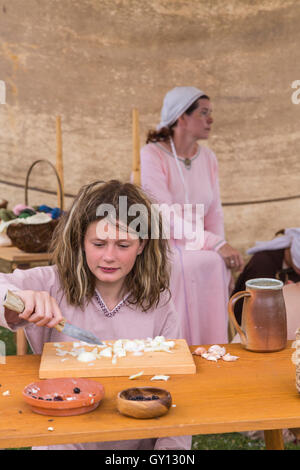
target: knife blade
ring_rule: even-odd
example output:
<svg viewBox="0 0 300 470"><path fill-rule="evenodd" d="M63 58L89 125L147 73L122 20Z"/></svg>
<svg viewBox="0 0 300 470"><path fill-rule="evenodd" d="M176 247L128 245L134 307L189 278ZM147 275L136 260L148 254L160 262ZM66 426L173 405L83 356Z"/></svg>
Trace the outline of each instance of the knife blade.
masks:
<svg viewBox="0 0 300 470"><path fill-rule="evenodd" d="M103 343L102 341L90 332L69 323L68 323L64 317L54 328L68 336L75 338L86 343L102 345ZM3 306L9 309L18 313L23 313L25 306L21 298L11 291L9 289L6 294L4 299Z"/></svg>

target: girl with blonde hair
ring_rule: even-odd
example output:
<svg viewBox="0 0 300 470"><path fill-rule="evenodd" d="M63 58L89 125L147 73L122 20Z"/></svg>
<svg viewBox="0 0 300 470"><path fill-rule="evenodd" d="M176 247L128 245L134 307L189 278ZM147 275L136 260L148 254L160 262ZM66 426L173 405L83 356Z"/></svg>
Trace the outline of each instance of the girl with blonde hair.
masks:
<svg viewBox="0 0 300 470"><path fill-rule="evenodd" d="M25 270L15 270L13 274L0 274L0 293L2 300L8 288L13 291L24 301L25 309L21 315L0 306L0 325L13 330L24 326L26 336L34 353L41 354L44 342L69 341L73 339L52 328L61 321L63 313L68 322L91 332L101 340L136 339L159 336L170 338L180 338L180 328L169 292L168 243L162 236L162 226L160 216L151 212L151 202L142 190L129 183L124 184L114 180L107 183L97 182L85 186L80 190L69 211L63 215L52 239L53 265ZM91 450L128 449L190 449L191 437L165 438L50 446L43 449ZM133 209L140 209L138 218Z"/></svg>

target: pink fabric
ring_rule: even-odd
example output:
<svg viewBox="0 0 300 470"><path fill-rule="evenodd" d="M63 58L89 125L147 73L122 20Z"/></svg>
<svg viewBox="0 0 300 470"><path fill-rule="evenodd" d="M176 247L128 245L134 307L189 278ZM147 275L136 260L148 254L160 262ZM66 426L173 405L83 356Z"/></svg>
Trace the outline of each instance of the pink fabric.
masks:
<svg viewBox="0 0 300 470"><path fill-rule="evenodd" d="M179 325L172 301L167 302L167 298L163 295L158 308L145 312L140 311L134 307L123 305L113 318L105 317L95 298L82 310L78 307L70 306L67 302L65 297L60 289L60 284L57 270L55 266L49 266L23 270L15 270L13 274L0 274L0 299L4 298L7 288L14 291L24 290L48 291L57 301L64 316L70 323L87 330L103 340L130 339L141 339L161 335L171 339L182 337ZM191 436L185 436L164 438L93 443L43 447L43 449L64 449L68 450L81 449L93 450L126 449L191 449ZM41 354L44 342L74 341L73 339L59 332L53 328L39 327L22 320L17 324L7 323L4 314L4 309L0 301L0 325L10 329L14 331L21 326L25 327L25 334L35 354Z"/></svg>
<svg viewBox="0 0 300 470"><path fill-rule="evenodd" d="M189 344L199 344L226 343L228 339L227 332L227 312L229 273L222 258L215 250L224 244L224 228L223 213L220 199L217 161L213 152L206 147L200 147L200 151L192 159L191 169L187 169L183 163L179 162L183 173L188 194L189 204L204 204L204 247L195 251L187 250L185 244L186 240L171 240L172 252L171 290L175 306L180 318L184 336ZM164 203L170 205L175 203L183 205L186 201L183 185L174 156L160 144L151 143L141 148L141 181L143 189L159 204Z"/></svg>

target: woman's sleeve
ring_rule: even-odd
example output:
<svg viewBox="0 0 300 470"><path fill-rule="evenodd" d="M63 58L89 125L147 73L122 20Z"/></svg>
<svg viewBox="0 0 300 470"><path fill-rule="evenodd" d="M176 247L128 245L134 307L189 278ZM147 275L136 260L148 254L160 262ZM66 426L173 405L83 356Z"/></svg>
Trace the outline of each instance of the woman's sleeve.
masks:
<svg viewBox="0 0 300 470"><path fill-rule="evenodd" d="M223 212L220 195L218 165L217 159L214 153L210 151L211 172L212 182L213 199L205 218L205 229L210 232L214 233L224 239L224 217Z"/></svg>
<svg viewBox="0 0 300 470"><path fill-rule="evenodd" d="M168 187L167 177L167 171L158 152L153 145L146 145L141 150L141 184L143 188L152 199L159 204L165 204L170 206L175 202ZM208 222L205 217L205 227L203 235L200 242L194 242L193 239L185 238L186 244L186 248L190 250L200 250L198 249L212 250L217 249L225 243L223 231L219 230L222 224L219 218L219 212L218 216L208 217ZM171 238L175 239L176 227L180 227L181 233L183 225L182 210L176 214L176 204L174 204L174 218L172 217L170 222L170 232ZM214 228L218 226L218 232L214 232L210 227ZM218 200L217 190L215 190L215 199ZM192 224L189 232L193 233ZM189 222L185 221L187 228ZM194 237L198 239L199 237ZM218 223L216 224L217 219ZM222 207L221 212L222 215Z"/></svg>
<svg viewBox="0 0 300 470"><path fill-rule="evenodd" d="M160 156L154 145L148 144L141 149L141 184L143 188L151 198L159 204L164 203L171 205L173 202L173 197L168 187L167 178L167 173Z"/></svg>

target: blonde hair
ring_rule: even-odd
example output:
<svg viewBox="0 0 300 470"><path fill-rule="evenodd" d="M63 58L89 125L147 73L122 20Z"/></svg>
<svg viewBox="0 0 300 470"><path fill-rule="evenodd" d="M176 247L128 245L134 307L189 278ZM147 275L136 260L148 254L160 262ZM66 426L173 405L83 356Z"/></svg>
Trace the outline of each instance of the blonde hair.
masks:
<svg viewBox="0 0 300 470"><path fill-rule="evenodd" d="M169 283L169 250L168 241L163 238L161 214L153 212L151 202L147 195L138 187L130 183L122 183L116 180L112 180L106 183L98 181L82 187L68 212L63 215L54 233L50 250L53 254L53 261L57 267L62 288L69 304L83 307L85 303L90 301L94 294L95 288L95 279L86 262L84 250L84 238L88 227L91 223L105 217L97 214L97 209L102 204L109 204L115 208L117 219L121 216L119 201L119 196L127 196L128 209L132 204L141 204L147 209L143 212L144 222L148 232L142 236L147 239L145 246L141 254L137 256L133 269L126 277L125 286L128 293L127 303L136 305L145 311L157 306L162 292L167 291L170 296ZM127 226L134 217L126 213Z"/></svg>

